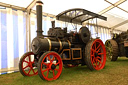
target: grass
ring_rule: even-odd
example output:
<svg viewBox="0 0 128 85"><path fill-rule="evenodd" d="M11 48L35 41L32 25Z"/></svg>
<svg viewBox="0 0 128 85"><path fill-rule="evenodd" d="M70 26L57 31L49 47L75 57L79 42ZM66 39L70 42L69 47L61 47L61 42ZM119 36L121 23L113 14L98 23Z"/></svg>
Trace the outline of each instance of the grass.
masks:
<svg viewBox="0 0 128 85"><path fill-rule="evenodd" d="M51 81L49 82L41 79L38 75L30 77L23 77L19 72L8 74L0 75L0 85L128 85L128 59L126 58L119 58L118 60L114 62L108 61L107 61L104 69L97 71L91 71L85 66L80 66L72 68L63 68L63 71L59 79L55 80L56 81Z"/></svg>

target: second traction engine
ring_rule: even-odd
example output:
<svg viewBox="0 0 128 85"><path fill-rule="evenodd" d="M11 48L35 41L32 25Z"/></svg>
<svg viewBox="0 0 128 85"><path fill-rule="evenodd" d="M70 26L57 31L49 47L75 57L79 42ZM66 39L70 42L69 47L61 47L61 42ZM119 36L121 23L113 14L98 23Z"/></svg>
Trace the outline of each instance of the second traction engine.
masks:
<svg viewBox="0 0 128 85"><path fill-rule="evenodd" d="M104 68L106 60L106 52L105 47L102 41L98 37L94 39L91 36L91 34L89 30L86 26L82 26L79 30L79 32L75 31L69 31L71 32L66 31L70 28L65 27L63 28L59 27L55 27L55 21L52 21L52 26L48 31L48 35L43 35L42 32L42 4L44 4L40 1L38 1L36 2L37 22L37 35L32 41L31 45L32 51L25 53L21 58L19 64L19 69L22 75L24 76L28 76L39 75L41 79L47 80L49 81L58 79L60 75L62 72L63 67L67 68L72 67L87 65L87 67L91 70L100 70ZM56 16L56 20L63 21L66 23L71 23L77 25L82 25L82 23L89 20L90 19L98 18L103 20L107 20L107 18L105 17L86 10L84 9L76 8L74 9L70 9L65 11L61 13Z"/></svg>
<svg viewBox="0 0 128 85"><path fill-rule="evenodd" d="M107 58L112 61L115 61L119 58L117 57L122 57L126 56L128 59L128 30L119 34L116 33L112 33L112 37L113 35L112 39L107 40L105 43L107 54Z"/></svg>

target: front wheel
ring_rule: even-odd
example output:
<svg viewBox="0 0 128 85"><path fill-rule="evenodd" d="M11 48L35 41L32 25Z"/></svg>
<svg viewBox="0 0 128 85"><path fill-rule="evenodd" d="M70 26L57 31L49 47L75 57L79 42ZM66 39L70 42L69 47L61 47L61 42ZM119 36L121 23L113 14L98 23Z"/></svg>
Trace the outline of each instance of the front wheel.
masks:
<svg viewBox="0 0 128 85"><path fill-rule="evenodd" d="M48 81L55 80L58 78L59 78L60 74L61 74L63 65L62 62L60 55L58 53L51 51L47 51L49 52L45 52L40 58L38 64L38 73L41 79L48 80Z"/></svg>
<svg viewBox="0 0 128 85"><path fill-rule="evenodd" d="M36 70L36 66L34 66L35 62L34 56L35 56L33 52L28 52L24 54L21 58L19 62L19 69L20 73L24 76L31 76L39 74L38 73L37 68Z"/></svg>
<svg viewBox="0 0 128 85"><path fill-rule="evenodd" d="M105 47L103 43L100 39L93 39L89 41L86 46L85 51L85 61L87 65L87 67L91 70L100 70L104 68L106 61L106 52Z"/></svg>

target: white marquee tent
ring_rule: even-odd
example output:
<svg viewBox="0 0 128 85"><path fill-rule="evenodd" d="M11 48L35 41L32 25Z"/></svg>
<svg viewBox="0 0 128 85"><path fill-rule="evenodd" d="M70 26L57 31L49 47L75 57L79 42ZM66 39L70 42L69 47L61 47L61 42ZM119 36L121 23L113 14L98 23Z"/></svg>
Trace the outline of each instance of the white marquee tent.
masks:
<svg viewBox="0 0 128 85"><path fill-rule="evenodd" d="M36 35L36 23L35 4L36 0L0 0L0 74L13 72L18 70L18 63L20 58L25 52L30 50L31 44L30 46L31 41ZM51 27L51 25L50 21L55 20L55 16L61 12L68 9L75 8L82 8L99 14L107 17L107 21L99 20L98 18L98 36L100 36L104 43L106 39L110 39L111 38L110 31L114 32L119 33L128 29L127 27L128 25L128 1L126 0L42 0L43 4L44 2L43 9L43 26L44 34L47 34L47 30ZM95 33L95 29L95 25L91 23L88 23L94 27L93 27L89 29L91 32L93 34ZM56 26L63 26L63 22L59 21L57 21ZM92 37L96 37L93 35L92 35Z"/></svg>

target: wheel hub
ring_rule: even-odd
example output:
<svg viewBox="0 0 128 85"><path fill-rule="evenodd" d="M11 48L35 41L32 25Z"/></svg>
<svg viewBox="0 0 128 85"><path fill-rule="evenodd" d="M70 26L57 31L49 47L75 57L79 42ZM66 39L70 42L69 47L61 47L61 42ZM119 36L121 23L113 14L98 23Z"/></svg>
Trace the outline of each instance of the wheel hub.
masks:
<svg viewBox="0 0 128 85"><path fill-rule="evenodd" d="M51 66L52 71L53 70L57 67L53 64Z"/></svg>
<svg viewBox="0 0 128 85"><path fill-rule="evenodd" d="M33 67L30 61L28 65L30 66L28 67Z"/></svg>
<svg viewBox="0 0 128 85"><path fill-rule="evenodd" d="M37 67L37 63L39 62L35 61L34 60L34 64L33 62L32 65L33 67Z"/></svg>
<svg viewBox="0 0 128 85"><path fill-rule="evenodd" d="M95 52L95 57L99 56L97 55L99 54Z"/></svg>

